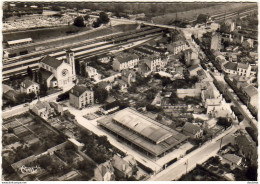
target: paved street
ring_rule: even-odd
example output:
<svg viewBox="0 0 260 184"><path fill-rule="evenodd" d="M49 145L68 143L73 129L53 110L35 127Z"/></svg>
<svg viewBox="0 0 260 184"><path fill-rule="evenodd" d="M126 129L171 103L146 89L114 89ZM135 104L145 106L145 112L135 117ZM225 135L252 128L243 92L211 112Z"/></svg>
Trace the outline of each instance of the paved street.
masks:
<svg viewBox="0 0 260 184"><path fill-rule="evenodd" d="M186 168L188 172L195 168L197 164L201 164L213 156L216 155L220 147L221 139L223 136L222 142L222 146L231 142L235 139L232 135L238 128L238 126L231 126L233 127L229 129L224 132L215 138L211 141L206 143L206 144L194 151L184 157L166 169L156 175L151 177L149 180L152 181L167 181L178 180L182 175L186 173ZM188 161L188 165L184 164Z"/></svg>
<svg viewBox="0 0 260 184"><path fill-rule="evenodd" d="M225 90L227 94L234 104L240 111L249 125L254 126L254 128L256 128L258 127L258 123L247 108L239 99L234 92L230 92L233 91L229 85L228 85L224 79L223 75L217 76L215 75L216 80L223 86L224 84L227 89Z"/></svg>
<svg viewBox="0 0 260 184"><path fill-rule="evenodd" d="M108 139L111 144L121 150L130 155L134 156L135 159L139 162L146 166L151 168L152 170L157 171L161 168L161 166L148 159L135 151L130 147L125 145L117 140L116 138L109 134L104 130L97 125L97 120L102 118L104 117L100 117L94 120L87 120L86 118L82 117L88 113L92 113L96 111L99 107L100 106L96 106L88 108L82 110L78 110L70 106L68 108L71 113L75 115L75 117L79 124L86 128L87 129L95 133L96 135L101 136L105 135Z"/></svg>

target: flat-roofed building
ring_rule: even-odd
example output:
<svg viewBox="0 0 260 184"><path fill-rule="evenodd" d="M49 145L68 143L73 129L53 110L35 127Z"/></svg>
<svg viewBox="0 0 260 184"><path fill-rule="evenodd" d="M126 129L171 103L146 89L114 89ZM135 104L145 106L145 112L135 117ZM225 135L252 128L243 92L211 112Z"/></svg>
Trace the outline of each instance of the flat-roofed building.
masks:
<svg viewBox="0 0 260 184"><path fill-rule="evenodd" d="M181 143L185 141L188 137L168 127L157 122L130 108L126 108L114 114L113 114L102 119L98 120L98 124L107 130L108 130L132 145L136 149L144 152L148 155L154 157L159 157L163 156L167 152L168 152Z"/></svg>

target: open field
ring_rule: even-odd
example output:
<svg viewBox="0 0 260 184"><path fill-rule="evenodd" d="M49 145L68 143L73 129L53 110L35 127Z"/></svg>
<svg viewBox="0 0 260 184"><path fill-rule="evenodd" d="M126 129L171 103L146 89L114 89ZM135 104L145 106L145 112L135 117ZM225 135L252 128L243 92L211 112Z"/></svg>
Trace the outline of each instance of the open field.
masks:
<svg viewBox="0 0 260 184"><path fill-rule="evenodd" d="M178 12L176 17L176 13L170 13L162 16L158 16L153 18L152 19L154 23L167 24L168 24L174 21L176 18L177 16L177 19L182 20L190 21L196 19L199 14L207 14L212 16L213 15L224 13L229 13L239 11L258 6L254 3L224 3L226 4L215 5L215 6L198 9L190 10L191 11Z"/></svg>

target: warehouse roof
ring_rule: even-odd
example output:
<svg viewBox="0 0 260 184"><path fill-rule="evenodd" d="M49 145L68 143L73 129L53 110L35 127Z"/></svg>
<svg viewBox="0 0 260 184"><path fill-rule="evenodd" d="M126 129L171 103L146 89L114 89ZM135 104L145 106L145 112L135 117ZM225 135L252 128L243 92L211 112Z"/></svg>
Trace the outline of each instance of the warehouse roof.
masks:
<svg viewBox="0 0 260 184"><path fill-rule="evenodd" d="M149 139L154 142L158 143L172 136L171 132L167 130L164 129L156 124L152 120L133 110L129 108L127 108L117 113L113 118L114 120L137 133Z"/></svg>
<svg viewBox="0 0 260 184"><path fill-rule="evenodd" d="M155 144L148 140L144 137L132 131L127 128L120 125L119 124L112 121L112 116L109 116L97 121L101 124L100 125L106 128L120 136L146 151L153 155L157 156L174 147L187 139L188 137L175 131L171 137L162 142L158 144Z"/></svg>

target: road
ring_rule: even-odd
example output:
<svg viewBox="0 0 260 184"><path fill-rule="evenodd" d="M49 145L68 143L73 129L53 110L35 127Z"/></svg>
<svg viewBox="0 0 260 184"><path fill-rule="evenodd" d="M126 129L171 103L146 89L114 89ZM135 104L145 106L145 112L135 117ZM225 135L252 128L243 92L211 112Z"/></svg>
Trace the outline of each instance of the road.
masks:
<svg viewBox="0 0 260 184"><path fill-rule="evenodd" d="M151 177L148 181L168 181L177 180L184 174L186 174L186 170L188 172L195 168L197 164L201 164L210 158L210 157L215 156L220 148L220 143L222 146L223 146L231 142L233 142L234 138L232 135L239 127L237 126L232 126L232 127L221 134L212 140L212 141L208 142L201 147L195 150L178 161L161 172L156 175ZM221 139L223 136L222 143L222 144L221 143ZM188 164L186 164L187 162L188 160Z"/></svg>
<svg viewBox="0 0 260 184"><path fill-rule="evenodd" d="M30 106L32 106L32 105L37 103L38 99L36 99L34 100L27 105L26 103L24 104L19 105L11 108L12 109L8 109L2 112L2 119L5 119L15 115L21 114L29 110ZM71 87L72 89L72 86L68 86L65 90L64 88L63 91L58 92L45 97L43 97L39 100L46 101L50 101L48 102L56 101L57 98L59 94L60 94L70 89Z"/></svg>
<svg viewBox="0 0 260 184"><path fill-rule="evenodd" d="M244 117L247 123L257 129L258 125L258 123L252 115L247 108L245 109L245 107L241 101L239 99L234 92L233 93L230 91L233 91L232 88L228 85L224 79L223 75L219 75L221 76L215 76L215 78L219 84L226 88L225 92L232 101L234 104L239 110ZM213 75L214 77L214 73L212 73ZM244 110L248 110L246 111ZM238 98L235 98L236 97Z"/></svg>
<svg viewBox="0 0 260 184"><path fill-rule="evenodd" d="M86 118L82 117L88 113L92 113L98 110L99 106L96 106L88 108L81 110L76 109L67 104L68 106L68 110L73 114L74 114L76 119L79 124L99 136L103 136L103 135L107 136L107 138L112 145L119 149L127 154L131 155L139 162L156 172L160 170L161 168L162 167L151 160L132 149L131 147L120 142L113 136L109 134L103 129L97 125L97 120L104 117L105 116L92 120L87 120Z"/></svg>

